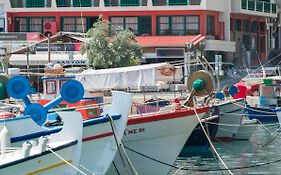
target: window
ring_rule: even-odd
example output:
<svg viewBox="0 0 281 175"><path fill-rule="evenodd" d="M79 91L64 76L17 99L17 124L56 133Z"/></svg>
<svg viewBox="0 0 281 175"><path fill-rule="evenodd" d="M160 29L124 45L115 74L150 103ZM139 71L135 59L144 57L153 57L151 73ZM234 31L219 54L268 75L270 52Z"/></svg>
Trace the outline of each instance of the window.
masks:
<svg viewBox="0 0 281 175"><path fill-rule="evenodd" d="M63 31L74 32L86 32L87 28L86 22L86 18L84 16L83 18L79 17L62 17L62 29Z"/></svg>
<svg viewBox="0 0 281 175"><path fill-rule="evenodd" d="M169 23L169 17L160 17L159 20L159 24L160 22L159 27L159 33L162 34L166 35L171 34L169 25L170 21Z"/></svg>
<svg viewBox="0 0 281 175"><path fill-rule="evenodd" d="M241 20L239 19L235 19L235 31L241 31Z"/></svg>
<svg viewBox="0 0 281 175"><path fill-rule="evenodd" d="M127 29L129 29L137 35L147 34L151 34L151 17L149 16L141 16L137 17L110 17L111 27L111 31L114 33Z"/></svg>
<svg viewBox="0 0 281 175"><path fill-rule="evenodd" d="M184 56L184 49L182 48L158 48L157 47L156 52L157 57L168 58L183 58Z"/></svg>
<svg viewBox="0 0 281 175"><path fill-rule="evenodd" d="M200 21L199 20L199 16L159 16L157 19L157 27L158 25L157 31L159 35L172 35L170 34L177 35L183 35L188 34L192 35L200 33L199 32L199 25Z"/></svg>
<svg viewBox="0 0 281 175"><path fill-rule="evenodd" d="M55 17L16 17L15 20L15 25L14 23L15 32L38 32L43 33L43 26L44 22L51 22L55 21Z"/></svg>
<svg viewBox="0 0 281 175"><path fill-rule="evenodd" d="M265 31L265 22L259 22L259 31L262 33L266 32Z"/></svg>
<svg viewBox="0 0 281 175"><path fill-rule="evenodd" d="M233 19L231 17L230 22L230 30L233 31Z"/></svg>
<svg viewBox="0 0 281 175"><path fill-rule="evenodd" d="M185 31L184 30L184 16L177 16L175 17L171 17L172 27L171 25L172 30L171 30L172 32L170 33L177 35L184 35Z"/></svg>
<svg viewBox="0 0 281 175"><path fill-rule="evenodd" d="M138 34L138 18L136 17L125 17L125 24L124 29L128 29L130 30L136 34Z"/></svg>
<svg viewBox="0 0 281 175"><path fill-rule="evenodd" d="M190 35L195 35L200 33L200 20L199 16L186 16L186 33Z"/></svg>
<svg viewBox="0 0 281 175"><path fill-rule="evenodd" d="M257 22L256 21L252 21L251 24L251 32L256 33L258 30Z"/></svg>
<svg viewBox="0 0 281 175"><path fill-rule="evenodd" d="M250 26L249 28L250 21L248 20L243 20L242 23L242 31L245 32L249 32L250 30Z"/></svg>
<svg viewBox="0 0 281 175"><path fill-rule="evenodd" d="M56 81L54 80L48 80L50 81L46 81L46 94L56 94Z"/></svg>
<svg viewBox="0 0 281 175"><path fill-rule="evenodd" d="M111 29L113 33L118 32L124 30L124 17L112 17L110 18L111 24Z"/></svg>
<svg viewBox="0 0 281 175"><path fill-rule="evenodd" d="M30 18L30 31L33 32L41 32L42 30L42 19L40 18Z"/></svg>
<svg viewBox="0 0 281 175"><path fill-rule="evenodd" d="M214 20L215 20L214 16L207 16L207 35L214 35L215 33L215 29Z"/></svg>
<svg viewBox="0 0 281 175"><path fill-rule="evenodd" d="M58 7L70 7L71 5L71 0L56 0L57 6Z"/></svg>

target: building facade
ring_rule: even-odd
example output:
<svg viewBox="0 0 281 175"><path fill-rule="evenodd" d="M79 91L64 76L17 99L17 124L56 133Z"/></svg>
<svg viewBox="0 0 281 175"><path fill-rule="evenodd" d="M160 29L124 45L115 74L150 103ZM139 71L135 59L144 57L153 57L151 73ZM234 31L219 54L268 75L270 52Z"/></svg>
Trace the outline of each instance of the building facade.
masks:
<svg viewBox="0 0 281 175"><path fill-rule="evenodd" d="M53 35L59 31L70 32L86 32L99 17L111 22L112 32L130 28L136 35L141 37L141 41L148 39L153 47L144 46L144 56L150 60L156 60L168 58L183 59L186 47L184 43L176 45L169 46L169 42L165 45L158 46L151 37L159 37L155 40L161 40L161 36L170 36L170 40L174 40L173 36L181 37L204 35L204 50L209 60L213 62L215 54L223 54L223 61L235 62L239 62L240 65L251 66L258 64L257 60L266 61L268 37L267 20L276 18L278 9L273 0L166 0L9 0L9 3L5 3L5 24L8 32L39 32L46 35L49 34ZM162 50L161 56L157 51ZM0 22L0 31L1 29L1 20Z"/></svg>

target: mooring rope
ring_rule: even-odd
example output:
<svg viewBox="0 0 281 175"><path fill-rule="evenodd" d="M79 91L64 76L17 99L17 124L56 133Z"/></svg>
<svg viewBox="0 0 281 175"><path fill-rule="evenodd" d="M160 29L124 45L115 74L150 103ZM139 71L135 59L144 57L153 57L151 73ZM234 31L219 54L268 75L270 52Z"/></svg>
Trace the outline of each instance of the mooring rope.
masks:
<svg viewBox="0 0 281 175"><path fill-rule="evenodd" d="M60 159L71 167L75 170L83 175L87 175L87 174L83 172L78 168L73 165L68 161L64 159L64 158L54 151L53 151L51 147L48 146L47 149L48 147L47 151L48 150L51 152ZM94 173L93 175L95 175Z"/></svg>
<svg viewBox="0 0 281 175"><path fill-rule="evenodd" d="M119 138L118 132L116 135L117 130L118 131L115 125L114 124L112 117L109 114L108 116L110 120L111 127L113 132L116 143L119 151L120 157L122 160L121 150L119 150L119 144L125 156L127 162L128 162L130 169L133 174L138 175L137 171L136 170L130 160L128 155L127 154L125 148L124 150L124 146L122 142L122 140L123 139ZM125 162L123 162L123 166L126 167L125 164Z"/></svg>
<svg viewBox="0 0 281 175"><path fill-rule="evenodd" d="M212 149L215 153L218 158L222 164L228 172L230 175L233 175L233 173L229 170L227 166L223 160L220 156L216 149L215 148L213 144L206 131L205 130L205 129L201 121L195 108L191 108L194 112L197 118L202 130L203 130L204 133ZM185 106L183 107L190 108L186 106Z"/></svg>

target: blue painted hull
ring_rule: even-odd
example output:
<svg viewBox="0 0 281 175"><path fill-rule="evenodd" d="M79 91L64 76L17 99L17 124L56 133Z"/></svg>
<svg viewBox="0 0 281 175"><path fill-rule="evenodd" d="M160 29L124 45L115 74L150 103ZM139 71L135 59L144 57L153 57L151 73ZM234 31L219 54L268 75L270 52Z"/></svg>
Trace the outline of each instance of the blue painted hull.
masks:
<svg viewBox="0 0 281 175"><path fill-rule="evenodd" d="M275 108L267 108L255 107L251 107L247 105L244 112L249 119L257 119L262 122L278 122L278 118L275 111L274 112Z"/></svg>

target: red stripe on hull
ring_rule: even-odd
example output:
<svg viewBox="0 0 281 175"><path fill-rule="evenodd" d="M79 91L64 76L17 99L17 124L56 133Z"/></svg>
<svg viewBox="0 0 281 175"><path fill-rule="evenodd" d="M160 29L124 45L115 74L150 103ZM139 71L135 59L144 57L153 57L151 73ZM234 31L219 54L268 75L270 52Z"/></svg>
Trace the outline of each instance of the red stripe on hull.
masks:
<svg viewBox="0 0 281 175"><path fill-rule="evenodd" d="M158 113L145 116L138 117L134 118L134 117L128 119L128 125L138 124L151 122L163 120L178 118L183 117L188 117L194 115L195 113L193 109L181 108L182 109L178 109L173 112L163 113ZM208 107L205 107L201 108L196 108L197 113L200 114L206 112L208 112L209 108Z"/></svg>
<svg viewBox="0 0 281 175"><path fill-rule="evenodd" d="M93 140L102 138L110 136L114 135L113 134L113 132L107 132L109 133L105 133L98 135L96 135L88 137L82 139L83 142L87 142Z"/></svg>
<svg viewBox="0 0 281 175"><path fill-rule="evenodd" d="M216 136L215 141L226 142L233 142L235 139L232 137L217 137Z"/></svg>

